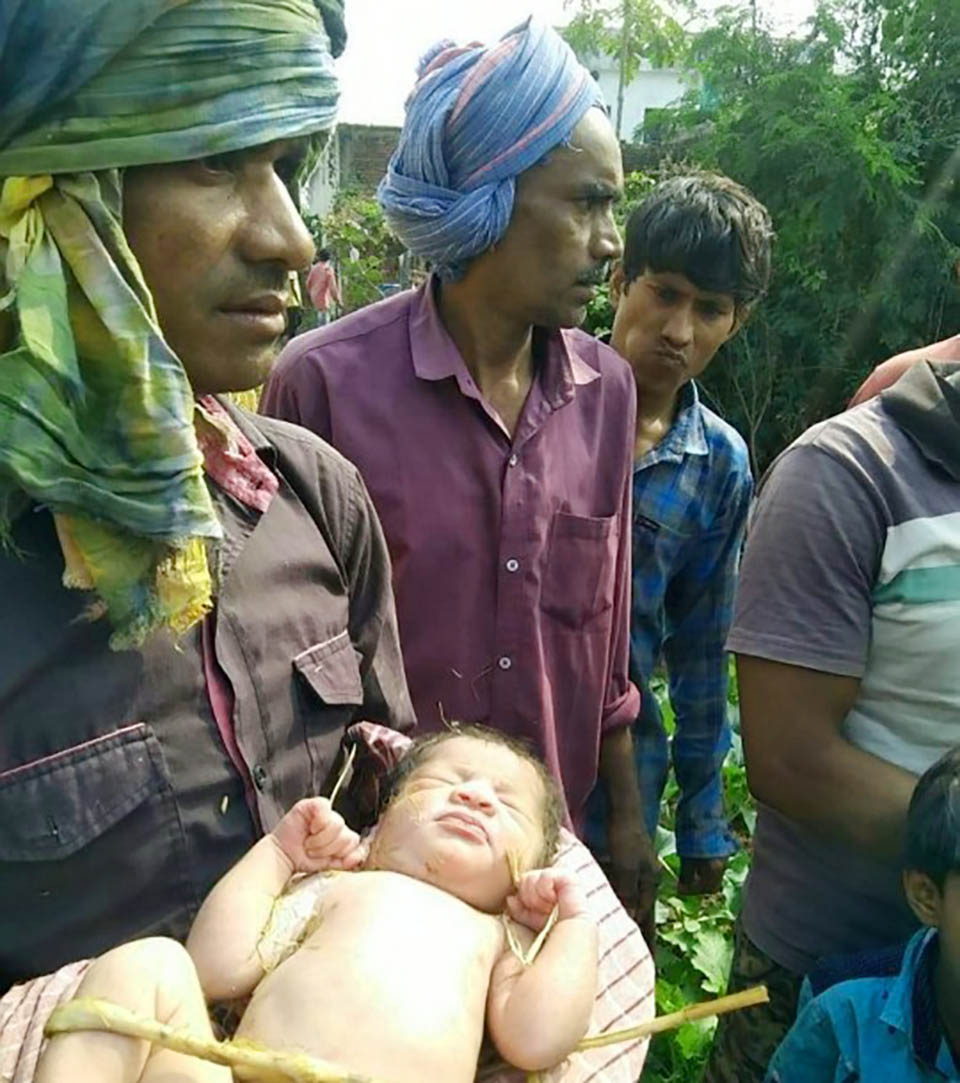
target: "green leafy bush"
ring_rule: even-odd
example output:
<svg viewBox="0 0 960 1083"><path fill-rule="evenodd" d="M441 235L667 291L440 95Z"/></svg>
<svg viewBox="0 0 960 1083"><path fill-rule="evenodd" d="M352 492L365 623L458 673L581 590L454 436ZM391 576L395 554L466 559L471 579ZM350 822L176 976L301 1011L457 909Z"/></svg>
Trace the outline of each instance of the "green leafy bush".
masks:
<svg viewBox="0 0 960 1083"><path fill-rule="evenodd" d="M733 744L723 770L726 809L733 829L742 847L728 864L721 894L703 897L680 897L676 891L679 862L675 848L673 825L678 791L672 776L666 789L656 843L664 873L657 905L656 1000L658 1014L664 1014L724 993L733 950L733 925L740 906L740 894L749 866L750 840L757 816L747 787L738 722L738 706L735 676L731 671L730 710L734 725ZM642 1079L644 1083L693 1083L698 1080L711 1045L715 1020L688 1023L653 1039ZM669 732L673 729L673 717L662 676L651 682Z"/></svg>
<svg viewBox="0 0 960 1083"><path fill-rule="evenodd" d="M380 300L383 295L381 287L398 279L400 258L404 251L403 245L389 231L380 206L375 199L362 193L345 190L337 193L332 213L324 217L307 216L306 220L318 246L330 249L339 278L345 313Z"/></svg>

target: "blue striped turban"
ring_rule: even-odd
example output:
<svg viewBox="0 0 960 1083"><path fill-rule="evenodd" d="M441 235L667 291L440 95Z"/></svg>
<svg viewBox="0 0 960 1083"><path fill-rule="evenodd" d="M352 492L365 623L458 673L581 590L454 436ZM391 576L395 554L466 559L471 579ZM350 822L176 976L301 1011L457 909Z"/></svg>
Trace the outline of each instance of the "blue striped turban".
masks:
<svg viewBox="0 0 960 1083"><path fill-rule="evenodd" d="M604 103L598 86L561 37L549 27L530 18L488 49L478 45L458 48L448 41L436 46L421 60L420 78L408 100L405 124L396 150L377 194L391 228L414 254L430 261L444 278L460 277L468 260L492 247L505 234L513 207L515 178L565 141L590 107Z"/></svg>

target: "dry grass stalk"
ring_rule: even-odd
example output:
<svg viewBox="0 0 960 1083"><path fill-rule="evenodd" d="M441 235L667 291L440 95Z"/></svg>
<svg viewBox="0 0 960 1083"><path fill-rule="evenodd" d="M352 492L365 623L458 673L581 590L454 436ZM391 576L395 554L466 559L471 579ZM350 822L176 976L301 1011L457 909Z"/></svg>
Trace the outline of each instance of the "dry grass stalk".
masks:
<svg viewBox="0 0 960 1083"><path fill-rule="evenodd" d="M684 1023L720 1015L768 1002L769 998L766 986L760 985L731 995L699 1003L659 1017L633 1027L584 1038L576 1045L577 1052L645 1038L657 1033L677 1028ZM527 1083L544 1083L547 1074L540 1072L531 1072L526 1075Z"/></svg>
<svg viewBox="0 0 960 1083"><path fill-rule="evenodd" d="M88 1030L103 1031L142 1039L171 1050L232 1068L238 1079L249 1078L265 1083L384 1083L367 1076L350 1072L302 1053L274 1052L253 1043L238 1041L221 1042L199 1037L185 1030L140 1017L118 1005L95 998L79 998L60 1006L51 1015L44 1030L47 1036ZM678 1027L684 1023L727 1013L770 1001L767 989L761 985L727 996L693 1005L636 1026L583 1039L576 1048L581 1051L644 1038ZM545 1077L541 1072L527 1074L528 1083L537 1083Z"/></svg>
<svg viewBox="0 0 960 1083"><path fill-rule="evenodd" d="M516 890L519 886L521 874L519 863L516 853L512 850L507 849L505 856L511 880L514 890Z"/></svg>
<svg viewBox="0 0 960 1083"><path fill-rule="evenodd" d="M447 731L454 731L458 728L459 724L457 721L448 719L446 715L441 701L437 701L437 706L440 718L443 725ZM461 676L455 672L457 671L452 671L457 677Z"/></svg>
<svg viewBox="0 0 960 1083"><path fill-rule="evenodd" d="M768 1002L769 998L766 986L760 985L734 994L688 1006L677 1011L660 1016L634 1027L585 1038L577 1046L578 1050L591 1049L645 1037L676 1028L684 1023L720 1015Z"/></svg>
<svg viewBox="0 0 960 1083"><path fill-rule="evenodd" d="M557 922L559 915L559 906L555 904L547 920L528 950L525 961L527 966L531 965L534 961L539 953L547 937Z"/></svg>
<svg viewBox="0 0 960 1083"><path fill-rule="evenodd" d="M330 806L333 807L349 771L353 764L357 751L357 744L353 744L350 748L342 768L330 796Z"/></svg>
<svg viewBox="0 0 960 1083"><path fill-rule="evenodd" d="M384 1083L366 1075L353 1073L302 1053L273 1052L256 1044L243 1041L217 1041L200 1037L186 1030L141 1017L118 1005L96 998L80 998L68 1002L55 1010L47 1021L45 1032L48 1036L87 1030L103 1031L141 1039L170 1050L231 1068L239 1079L254 1079L261 1083Z"/></svg>
<svg viewBox="0 0 960 1083"><path fill-rule="evenodd" d="M503 915L503 922L509 948L512 952L525 967L529 966L534 962L550 932L558 920L559 914L559 907L555 905L547 920L528 950L524 951L518 940L506 914ZM514 889L518 889L521 876L519 861L515 852L509 849L506 853L506 860Z"/></svg>

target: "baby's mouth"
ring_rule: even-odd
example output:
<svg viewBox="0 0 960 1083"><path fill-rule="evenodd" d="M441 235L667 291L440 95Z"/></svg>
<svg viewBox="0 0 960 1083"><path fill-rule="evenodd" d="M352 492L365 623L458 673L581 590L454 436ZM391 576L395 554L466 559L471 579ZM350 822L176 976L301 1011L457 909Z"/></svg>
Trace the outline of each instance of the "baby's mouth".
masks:
<svg viewBox="0 0 960 1083"><path fill-rule="evenodd" d="M450 830L459 835L479 841L489 841L488 833L485 825L476 817L460 811L449 811L438 816L438 821Z"/></svg>

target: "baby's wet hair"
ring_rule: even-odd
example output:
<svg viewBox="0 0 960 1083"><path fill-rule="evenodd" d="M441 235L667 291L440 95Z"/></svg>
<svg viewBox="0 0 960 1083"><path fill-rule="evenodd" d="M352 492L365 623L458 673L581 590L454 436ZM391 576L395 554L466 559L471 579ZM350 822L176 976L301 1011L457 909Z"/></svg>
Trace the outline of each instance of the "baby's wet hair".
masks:
<svg viewBox="0 0 960 1083"><path fill-rule="evenodd" d="M905 868L924 873L942 890L946 879L951 873L960 873L960 745L945 754L921 776L915 787L908 810Z"/></svg>
<svg viewBox="0 0 960 1083"><path fill-rule="evenodd" d="M543 795L541 824L543 845L537 861L538 866L547 866L555 859L558 847L560 829L566 818L565 804L557 784L541 760L526 742L480 724L450 723L447 730L415 739L394 768L388 774L381 789L380 816L384 814L391 802L399 796L410 776L427 761L436 749L449 740L464 737L503 746L525 761L532 765L541 783Z"/></svg>

